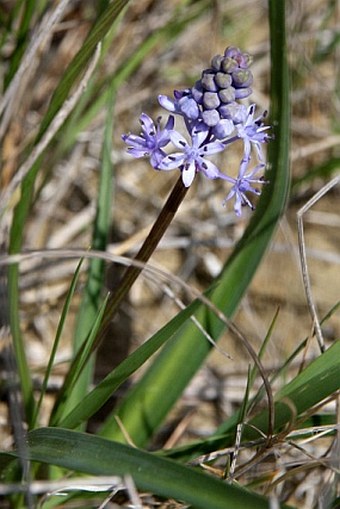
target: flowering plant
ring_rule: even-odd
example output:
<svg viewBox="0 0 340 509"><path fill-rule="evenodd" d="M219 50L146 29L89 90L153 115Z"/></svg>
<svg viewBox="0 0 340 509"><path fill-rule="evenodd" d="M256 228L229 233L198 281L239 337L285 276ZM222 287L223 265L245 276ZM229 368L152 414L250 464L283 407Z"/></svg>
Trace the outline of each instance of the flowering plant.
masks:
<svg viewBox="0 0 340 509"><path fill-rule="evenodd" d="M202 71L201 77L191 89L175 90L173 99L160 94L158 100L161 106L170 113L164 127L161 127L161 116L155 123L145 112L140 115L142 130L141 135L125 134L121 137L128 146L128 152L136 158L148 156L153 169L167 171L178 168L181 172L184 186L189 188L198 172L210 179L222 179L233 185L223 203L235 198L234 208L236 215L241 216L242 206L255 207L246 193L261 194L260 189L256 186L266 183L262 175L266 165L262 147L271 138L267 130L271 127L263 124L266 112L255 118L255 103L247 107L238 101L251 96L253 76L249 68L252 62L250 55L235 47L228 47L222 55L216 55L211 61L211 67ZM224 151L228 146L242 139L244 150L236 179L224 173L207 157L213 154ZM190 142L184 138L175 128L175 115L183 118ZM254 147L258 163L254 168L249 169ZM170 143L176 148L177 152L167 153L163 149Z"/></svg>

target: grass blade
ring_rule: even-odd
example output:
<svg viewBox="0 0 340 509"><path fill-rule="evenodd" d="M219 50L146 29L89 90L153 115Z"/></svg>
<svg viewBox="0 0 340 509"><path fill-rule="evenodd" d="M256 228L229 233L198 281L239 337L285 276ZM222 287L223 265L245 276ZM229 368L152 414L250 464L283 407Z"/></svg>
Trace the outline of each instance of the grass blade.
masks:
<svg viewBox="0 0 340 509"><path fill-rule="evenodd" d="M61 389L60 390L50 417L50 423L54 425L61 419L65 412L65 407L72 391L83 370L86 365L95 340L98 329L102 320L105 309L107 303L107 299L105 299L97 315L88 337L85 343L84 348L80 350L71 365L68 372Z"/></svg>
<svg viewBox="0 0 340 509"><path fill-rule="evenodd" d="M153 492L161 496L174 498L190 504L199 509L225 509L229 507L235 509L243 509L248 506L254 509L269 509L269 502L265 498L192 469L167 459L161 458L149 453L103 439L92 435L58 428L43 428L31 432L28 439L29 453L29 458L34 461L57 465L61 467L96 475L115 475L122 476L130 474L139 489ZM282 509L287 506L281 505Z"/></svg>
<svg viewBox="0 0 340 509"><path fill-rule="evenodd" d="M97 202L97 210L94 225L92 248L98 250L106 250L111 222L112 195L113 185L113 168L111 156L112 149L113 129L113 118L114 102L113 87L107 101L107 112L102 151L102 159L101 172ZM77 319L73 345L75 354L82 349L98 313L100 307L105 276L105 261L95 258L90 260L86 286L84 292ZM86 393L92 380L94 363L94 355L89 360L73 389L68 399L64 410L66 413L82 401Z"/></svg>
<svg viewBox="0 0 340 509"><path fill-rule="evenodd" d="M70 287L66 297L61 316L57 329L55 338L52 349L46 369L45 375L40 392L39 400L36 406L35 413L33 420L32 427L35 427L41 406L47 389L49 377L51 373L56 354L59 346L59 344L64 327L67 316L80 274L80 270L83 262L83 260L81 260L78 265L74 275L72 279Z"/></svg>
<svg viewBox="0 0 340 509"><path fill-rule="evenodd" d="M340 357L340 341L338 341L324 353L316 359L305 369L275 395L275 433L280 432L284 426L292 423L293 417L303 423L302 414L309 409L321 403L324 399L333 395L340 389L339 361ZM166 455L184 461L190 458L232 445L234 439L235 429L238 422L237 412L220 427L215 435L203 441L194 443L166 452ZM268 411L264 410L249 421L250 426L245 427L243 433L243 440L249 440L257 439L262 436L256 430L266 433L268 424ZM294 407L295 416L291 413ZM306 415L306 421L310 417Z"/></svg>
<svg viewBox="0 0 340 509"><path fill-rule="evenodd" d="M10 61L10 65L4 81L4 88L6 88L17 70L27 45L29 39L30 33L30 23L33 15L37 6L35 0L27 0L24 3L24 11L22 15L20 25L18 31L16 35L17 39L17 44Z"/></svg>
<svg viewBox="0 0 340 509"><path fill-rule="evenodd" d="M31 426L32 421L35 410L35 405L33 391L33 384L28 366L24 344L20 328L19 301L19 269L18 265L11 265L8 269L8 284L10 311L10 320L11 332L13 340L13 346L16 358L18 372L26 417L29 427ZM14 211L10 233L9 246L9 254L13 254L19 252L21 248L25 219L28 213L31 200L34 181L40 165L36 162L31 172L22 183L21 192L21 199Z"/></svg>
<svg viewBox="0 0 340 509"><path fill-rule="evenodd" d="M327 397L337 392L340 388L340 340L334 344L323 354L314 361L296 377L278 392L275 397L275 414L276 429L278 430L292 420L292 408L293 406L298 417L299 416L323 400ZM266 432L266 412L263 412L252 420L253 425ZM289 401L292 406L291 408L286 402Z"/></svg>
<svg viewBox="0 0 340 509"><path fill-rule="evenodd" d="M91 417L109 398L120 385L124 382L139 368L162 346L166 343L184 322L193 314L199 303L196 301L193 306L188 307L175 317L151 338L130 355L116 368L99 383L96 388L88 394L78 406L73 409L59 424L61 427L70 428L74 428Z"/></svg>

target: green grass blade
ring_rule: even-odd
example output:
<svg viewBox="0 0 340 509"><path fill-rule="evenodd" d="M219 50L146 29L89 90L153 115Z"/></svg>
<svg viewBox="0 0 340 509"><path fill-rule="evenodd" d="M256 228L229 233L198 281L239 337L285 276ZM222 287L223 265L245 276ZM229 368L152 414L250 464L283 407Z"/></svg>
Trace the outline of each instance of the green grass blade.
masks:
<svg viewBox="0 0 340 509"><path fill-rule="evenodd" d="M65 413L67 402L73 389L83 370L86 366L90 353L92 350L100 324L102 320L107 302L107 297L103 303L97 315L94 323L87 339L84 345L84 348L80 350L72 362L62 387L60 390L50 417L50 425L56 425Z"/></svg>
<svg viewBox="0 0 340 509"><path fill-rule="evenodd" d="M55 338L52 349L46 369L45 374L40 393L39 400L36 406L35 413L33 420L32 427L35 427L43 399L46 393L48 382L53 366L55 358L57 352L64 327L65 323L71 303L76 287L78 281L83 260L81 260L78 265L74 275L72 279L70 287L66 296L65 303L63 307L60 319L58 325Z"/></svg>
<svg viewBox="0 0 340 509"><path fill-rule="evenodd" d="M248 506L254 509L269 509L269 501L263 497L245 490L235 485L228 484L223 481L170 460L158 457L153 454L87 434L63 429L49 428L31 431L28 438L29 458L33 461L56 465L74 471L78 471L95 475L116 475L120 476L131 475L138 489L154 493L167 498L174 498L190 504L197 509L243 509ZM287 506L281 505L282 509Z"/></svg>
<svg viewBox="0 0 340 509"><path fill-rule="evenodd" d="M316 359L290 382L281 389L274 397L275 405L275 423L274 432L279 432L283 426L290 424L293 419L292 408L294 408L296 419L300 420L304 412L319 404L326 398L336 393L340 388L340 340L332 345L329 349ZM203 441L199 441L167 452L166 455L184 461L192 457L207 453L222 447L228 447L233 443L236 426L238 422L238 414L236 413L219 429L217 434ZM243 437L245 441L261 438L260 434L255 429L261 430L263 434L267 432L268 418L268 411L264 410L248 422L251 426L244 427ZM306 414L306 419L310 423L309 416ZM289 401L291 406L287 406Z"/></svg>
<svg viewBox="0 0 340 509"><path fill-rule="evenodd" d="M21 332L20 326L19 283L19 267L16 265L11 265L8 270L8 282L11 332L13 340L13 346L16 358L25 414L29 427L31 426L34 413L35 413L35 405L33 391L33 385L26 357L24 342ZM22 184L20 200L14 210L13 215L9 241L9 254L15 254L21 250L24 229L25 219L28 213L32 197L34 181L40 165L38 160Z"/></svg>
<svg viewBox="0 0 340 509"><path fill-rule="evenodd" d="M258 355L259 359L262 360L263 356L268 345L268 343L272 335L279 313L279 307L274 316L260 349ZM261 400L266 393L265 386L264 388L264 384L257 393L254 398L252 398L247 407L247 411ZM251 369L250 376L250 389L252 388L257 375L258 375L258 368L255 364ZM272 382L271 378L268 382Z"/></svg>
<svg viewBox="0 0 340 509"><path fill-rule="evenodd" d="M184 322L193 314L199 303L197 300L192 306L188 307L179 314L174 317L171 321L162 328L151 338L131 354L116 368L99 383L97 387L90 392L76 408L59 423L60 427L70 428L74 428L91 417L109 398L120 385L124 382L138 369L162 346L166 343Z"/></svg>
<svg viewBox="0 0 340 509"><path fill-rule="evenodd" d="M114 108L114 94L112 86L111 91L107 101L107 110L103 141L101 173L100 177L95 220L94 225L92 248L96 250L106 250L111 223L111 218L113 183L113 168L111 155L112 151ZM90 259L87 281L77 319L73 346L75 354L83 347L98 313L101 304L105 275L105 261L98 259ZM94 355L89 360L84 368L67 401L64 411L67 413L82 401L89 388L93 378L94 360Z"/></svg>
<svg viewBox="0 0 340 509"><path fill-rule="evenodd" d="M4 86L6 89L14 75L17 70L29 40L30 32L30 23L33 15L37 6L35 0L26 0L24 3L24 10L21 17L20 25L17 32L16 37L16 46L11 57L10 62L9 68L5 77Z"/></svg>
<svg viewBox="0 0 340 509"><path fill-rule="evenodd" d="M278 221L284 209L288 195L290 177L289 170L289 128L290 112L288 72L286 57L285 30L285 3L272 1L270 7L272 79L271 86L271 122L275 127L275 138L269 145L269 159L271 163L271 169L267 176L269 183L265 188L257 209L244 235L227 262L220 278L206 294L226 315L230 316L234 313L258 266L269 243ZM210 347L203 335L190 323L181 328L172 340L166 346L134 390L124 401L116 412L128 434L137 445L145 445L167 414L208 354ZM220 321L202 306L196 317L213 338L217 339L225 326ZM124 437L113 415L106 422L101 431L103 436L124 442Z"/></svg>

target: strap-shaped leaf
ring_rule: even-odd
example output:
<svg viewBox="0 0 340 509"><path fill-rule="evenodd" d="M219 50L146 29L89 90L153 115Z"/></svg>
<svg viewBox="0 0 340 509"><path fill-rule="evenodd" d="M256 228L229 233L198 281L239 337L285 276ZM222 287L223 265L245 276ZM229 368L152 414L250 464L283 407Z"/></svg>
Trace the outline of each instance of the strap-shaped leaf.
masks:
<svg viewBox="0 0 340 509"><path fill-rule="evenodd" d="M161 496L181 500L192 505L198 509L243 509L247 507L254 509L269 509L269 501L258 495L234 485L228 484L211 476L180 464L168 459L161 458L156 455L88 434L57 428L43 428L29 432L28 443L28 454L30 460L49 464L94 475L115 475L120 476L131 475L138 489L152 492ZM281 505L282 509L288 506Z"/></svg>

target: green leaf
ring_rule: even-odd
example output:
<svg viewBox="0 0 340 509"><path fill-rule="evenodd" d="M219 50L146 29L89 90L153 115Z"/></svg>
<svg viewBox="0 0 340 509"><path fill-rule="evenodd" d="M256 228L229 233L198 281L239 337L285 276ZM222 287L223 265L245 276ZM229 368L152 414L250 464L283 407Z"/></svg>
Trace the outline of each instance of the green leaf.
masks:
<svg viewBox="0 0 340 509"><path fill-rule="evenodd" d="M31 426L34 413L35 413L35 405L33 391L33 384L26 356L24 341L21 333L20 324L19 287L18 283L19 277L19 269L18 265L11 265L8 270L8 284L10 311L10 320L11 332L13 340L13 346L15 354L23 401L26 416L29 427ZM21 195L20 200L14 210L10 232L9 245L9 254L13 254L20 252L23 238L25 220L28 213L33 192L34 182L39 169L40 162L38 160L21 185Z"/></svg>
<svg viewBox="0 0 340 509"><path fill-rule="evenodd" d="M4 87L6 88L12 79L20 63L30 37L30 24L31 20L36 8L36 1L32 0L26 0L24 3L24 10L21 16L20 23L16 36L16 46L11 57L9 61L9 68L6 74L4 82Z"/></svg>
<svg viewBox="0 0 340 509"><path fill-rule="evenodd" d="M74 471L78 471L94 475L116 475L120 476L131 475L138 489L151 492L163 497L172 498L183 501L198 509L243 509L247 507L254 509L269 509L269 502L263 497L246 490L170 460L121 444L83 433L57 428L43 428L29 433L28 442L28 455L30 460L59 466ZM281 505L282 509L287 506Z"/></svg>

